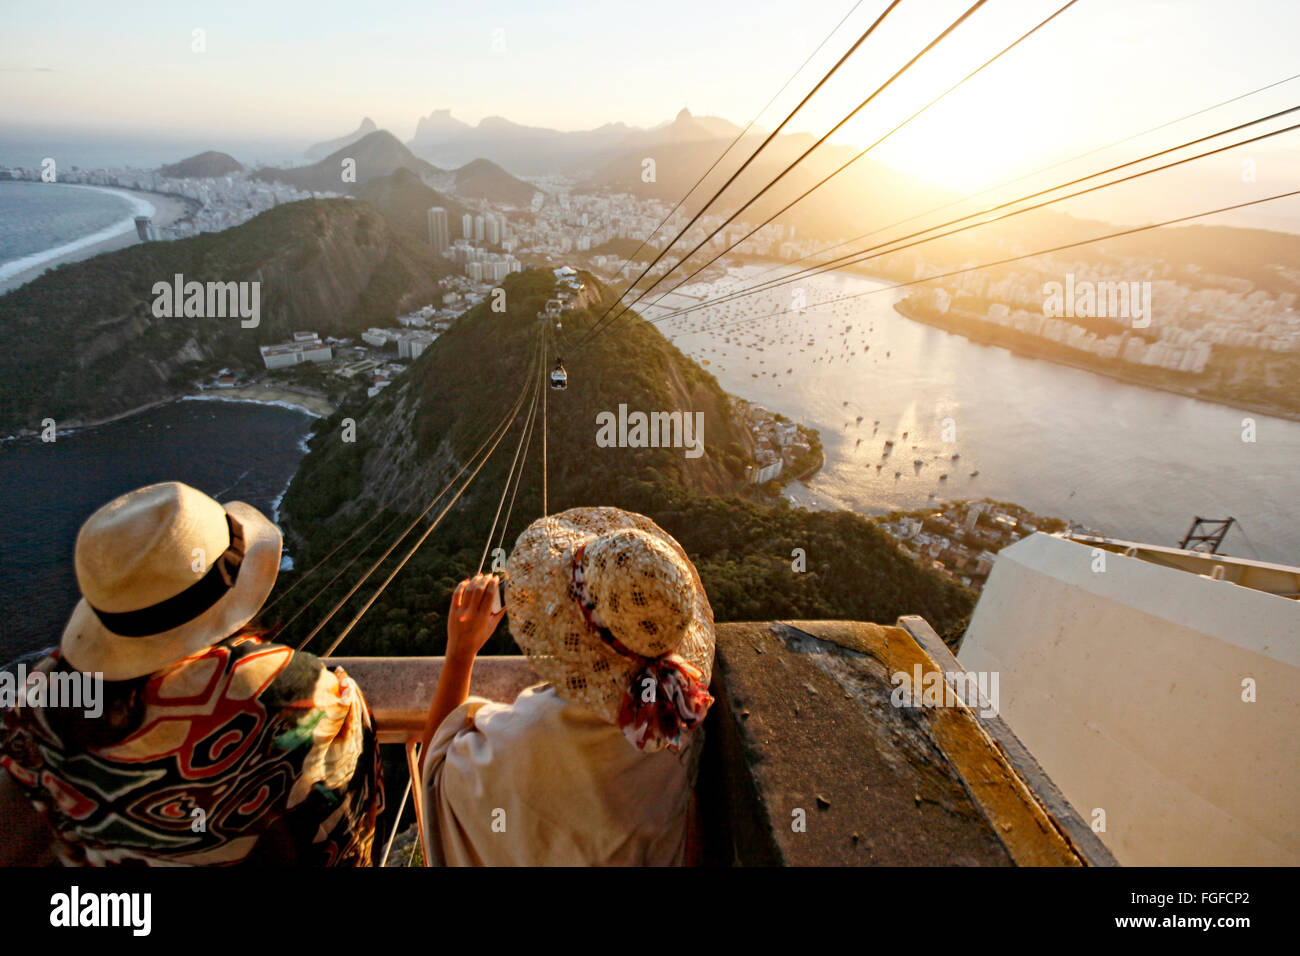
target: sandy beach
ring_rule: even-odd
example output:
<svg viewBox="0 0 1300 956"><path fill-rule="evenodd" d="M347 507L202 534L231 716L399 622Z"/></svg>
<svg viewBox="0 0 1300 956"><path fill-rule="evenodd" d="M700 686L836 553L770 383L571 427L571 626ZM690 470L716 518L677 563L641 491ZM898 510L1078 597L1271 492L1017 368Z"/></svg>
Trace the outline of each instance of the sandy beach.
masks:
<svg viewBox="0 0 1300 956"><path fill-rule="evenodd" d="M236 388L207 389L201 393L184 396L184 400L244 401L292 407L317 417L328 417L336 411L335 406L324 396L316 392L261 384L255 384Z"/></svg>
<svg viewBox="0 0 1300 956"><path fill-rule="evenodd" d="M115 234L94 243L71 249L64 254L41 259L30 267L0 279L0 293L16 288L36 278L46 271L59 265L82 260L104 253L139 243L133 220L135 214L148 214L152 216L154 224L161 227L170 224L185 215L188 207L184 201L171 196L135 190L97 186L88 188L120 194L131 200L138 210L132 213L131 220L111 227Z"/></svg>
<svg viewBox="0 0 1300 956"><path fill-rule="evenodd" d="M112 415L86 420L72 419L59 423L60 435L124 420L175 401L226 401L276 405L301 411L318 418L330 417L336 410L336 406L320 393L284 387L256 384L235 388L210 389L189 394L164 398L122 411ZM36 429L25 429L0 440L18 440L32 438L41 433Z"/></svg>

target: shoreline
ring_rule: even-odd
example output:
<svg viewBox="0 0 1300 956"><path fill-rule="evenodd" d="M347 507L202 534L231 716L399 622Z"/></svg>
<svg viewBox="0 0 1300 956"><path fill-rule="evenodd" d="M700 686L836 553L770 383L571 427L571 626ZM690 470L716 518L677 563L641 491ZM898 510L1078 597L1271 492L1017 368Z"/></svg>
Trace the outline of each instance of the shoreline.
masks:
<svg viewBox="0 0 1300 956"><path fill-rule="evenodd" d="M796 351L802 326L764 319L749 328L760 340L723 342L725 323L740 323L744 307L716 315L705 313L659 326L679 350L710 372L723 389L822 431L825 466L807 482L784 482L779 496L794 507L853 512L871 520L896 509L947 508L954 501L987 497L1132 540L1161 541L1183 533L1191 515L1213 509L1237 515L1247 524L1278 526L1279 535L1267 544L1235 540L1224 553L1277 561L1294 548L1294 522L1287 521L1286 454L1297 441L1297 423L1267 407L1245 411L1206 396L1151 389L1115 376L1074 377L1056 370L1055 355L1039 356L1011 339L961 335L963 325L932 324L894 305L904 292L886 276L853 275L809 295L810 302L881 288L844 316L808 317L808 328L818 330L817 347L792 357L800 385L753 377L750 371L775 368L772 355ZM1231 430L1252 411L1269 416L1258 423L1282 445L1260 446L1259 466L1243 458L1216 463L1217 450L1200 421ZM868 434L874 438L872 419L883 419L880 438L898 439L903 428L919 436L924 469L891 482L887 472L875 472ZM961 409L967 424L959 469L930 467L930 459L946 451L938 433L922 424ZM825 364L822 352L840 353L839 337L824 341L820 331L838 332L838 318L855 325L849 349L870 343L871 358ZM1051 457L1026 471L1025 436L1041 437ZM1105 410L1119 406L1127 416L1114 444L1107 445ZM730 282L703 290L717 296L728 288L753 285L753 265ZM984 344L995 344L1016 358L1044 358L1043 363L1017 362L980 352ZM1192 431L1184 442L1160 427L1164 415ZM866 412L865 431L858 433L844 420ZM650 318L678 304L671 295L648 312ZM929 327L958 334L941 342L930 336ZM1232 476L1230 489L1218 487L1219 471ZM985 385L980 379L994 367L1004 372ZM938 349L945 364L937 368L927 349ZM840 412L843 398L853 399L857 410ZM760 318L785 304L752 309ZM893 347L893 365L877 352ZM1111 388L1113 381L1135 386L1131 391ZM1205 403L1167 401L1168 394ZM1080 450L1093 441L1100 443L1094 454ZM1060 439L1068 433L1080 439L1072 445ZM1068 427L1050 426L1057 414ZM1084 407L1102 414L1079 414ZM1002 412L1002 402L1018 402ZM939 471L952 472L940 483Z"/></svg>
<svg viewBox="0 0 1300 956"><path fill-rule="evenodd" d="M181 396L176 400L185 401L221 401L251 403L283 407L302 412L317 419L330 417L338 408L324 396L315 392L299 391L292 388L254 383L250 385L231 388L209 389Z"/></svg>
<svg viewBox="0 0 1300 956"><path fill-rule="evenodd" d="M1252 413L1296 422L1300 422L1300 413L1216 396L1171 384L1161 384L1126 375L1123 371L1099 367L1090 363L1037 354L986 338L932 319L914 310L905 308L906 300L901 300L892 304L895 311L909 320L959 336L982 346L1000 348L1020 357L1091 373L1132 386L1149 389Z"/></svg>
<svg viewBox="0 0 1300 956"><path fill-rule="evenodd" d="M1019 357L1034 360L1091 373L1122 383L1251 413L1300 423L1300 411L1290 411L1256 403L1226 398L1171 384L1156 383L1128 375L1122 370L1099 367L1090 363L1049 356L995 341L988 337L972 334L967 330L934 320L906 307L906 297L893 303L893 311L909 320L959 336L979 345L1004 349ZM885 275L858 269L847 270L859 277L888 286L898 286L898 280ZM746 266L766 263L779 264L784 261L755 256Z"/></svg>
<svg viewBox="0 0 1300 956"><path fill-rule="evenodd" d="M186 214L188 207L184 201L170 195L117 187L65 183L47 184L77 189L88 189L123 197L132 207L130 214L123 219L90 235L0 265L0 294L6 293L38 278L51 269L140 243L133 220L138 215L149 215L157 227L169 225Z"/></svg>
<svg viewBox="0 0 1300 956"><path fill-rule="evenodd" d="M287 388L255 384L236 388L221 389L219 394L213 394L214 390L200 391L166 397L101 418L87 421L71 420L57 426L60 434L69 434L117 422L172 403L182 401L219 401L276 406L300 412L316 419L330 417L337 409L325 396L312 392L299 392ZM39 437L40 430L26 430L2 437L0 441L15 441Z"/></svg>

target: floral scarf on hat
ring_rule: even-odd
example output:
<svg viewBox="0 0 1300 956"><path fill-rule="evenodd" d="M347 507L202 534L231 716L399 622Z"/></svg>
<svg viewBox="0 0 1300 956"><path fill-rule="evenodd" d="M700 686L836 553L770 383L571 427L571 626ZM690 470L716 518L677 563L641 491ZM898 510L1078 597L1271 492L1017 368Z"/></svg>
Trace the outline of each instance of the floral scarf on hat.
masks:
<svg viewBox="0 0 1300 956"><path fill-rule="evenodd" d="M702 723L713 700L703 681L703 672L679 655L670 653L655 657L645 657L626 647L612 633L593 619L595 604L586 590L582 567L583 548L579 547L572 557L573 592L586 623L612 650L639 663L623 695L617 722L624 734L640 751L653 752L667 747L679 753L685 742L684 737Z"/></svg>

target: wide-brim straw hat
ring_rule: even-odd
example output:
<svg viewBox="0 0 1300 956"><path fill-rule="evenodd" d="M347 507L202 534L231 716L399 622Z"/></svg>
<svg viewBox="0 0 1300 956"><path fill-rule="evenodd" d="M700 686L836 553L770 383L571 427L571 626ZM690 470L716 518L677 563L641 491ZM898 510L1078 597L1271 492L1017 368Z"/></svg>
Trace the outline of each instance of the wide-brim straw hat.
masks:
<svg viewBox="0 0 1300 956"><path fill-rule="evenodd" d="M61 655L74 668L114 681L143 677L236 633L256 615L269 594L278 575L282 545L281 531L252 506L236 501L223 506L200 491L177 481L139 488L104 505L83 524L75 544L75 568L82 597L72 614L62 636Z"/></svg>
<svg viewBox="0 0 1300 956"><path fill-rule="evenodd" d="M626 649L647 658L674 653L700 671L705 687L711 678L715 641L713 613L696 569L678 542L649 518L613 507L576 508L534 521L520 536L507 563L506 607L512 634L540 676L554 685L558 694L616 724L626 692L643 663L604 642L588 623L573 584L574 555L580 553L585 590L594 603L593 614Z"/></svg>

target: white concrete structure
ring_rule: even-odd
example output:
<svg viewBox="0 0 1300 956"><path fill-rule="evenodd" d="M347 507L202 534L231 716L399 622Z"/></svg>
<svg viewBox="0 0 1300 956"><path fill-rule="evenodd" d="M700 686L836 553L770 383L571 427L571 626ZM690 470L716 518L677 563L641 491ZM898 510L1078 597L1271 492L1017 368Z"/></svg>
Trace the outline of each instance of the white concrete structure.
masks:
<svg viewBox="0 0 1300 956"><path fill-rule="evenodd" d="M444 207L431 207L427 212L430 244L437 253L444 253L450 245L450 236L447 213Z"/></svg>
<svg viewBox="0 0 1300 956"><path fill-rule="evenodd" d="M1116 542L1078 541L1038 533L1001 551L961 646L960 661L968 670L1000 673L1001 714L1084 819L1095 825L1104 810L1106 830L1098 834L1123 865L1298 865L1300 859L1300 602L1283 595L1300 590L1300 569ZM1198 566L1230 579L1220 580L1195 572Z"/></svg>
<svg viewBox="0 0 1300 956"><path fill-rule="evenodd" d="M434 334L426 331L403 332L398 341L398 355L403 358L416 359L438 337Z"/></svg>
<svg viewBox="0 0 1300 956"><path fill-rule="evenodd" d="M329 362L332 358L332 347L321 341L315 332L295 332L292 341L274 345L260 347L260 352L267 370L288 367L305 362Z"/></svg>

